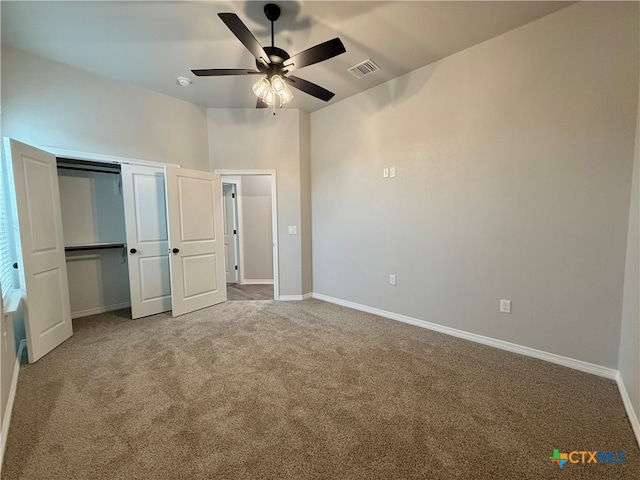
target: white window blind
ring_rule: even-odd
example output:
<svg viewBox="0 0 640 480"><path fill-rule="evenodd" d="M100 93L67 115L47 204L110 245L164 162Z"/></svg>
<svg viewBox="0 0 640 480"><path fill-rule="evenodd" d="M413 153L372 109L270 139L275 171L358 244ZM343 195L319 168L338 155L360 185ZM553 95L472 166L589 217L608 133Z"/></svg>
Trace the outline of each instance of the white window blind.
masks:
<svg viewBox="0 0 640 480"><path fill-rule="evenodd" d="M9 190L4 168L0 168L0 199L0 289L2 293L2 302L6 305L9 295L15 287L15 275L13 265L15 261L15 257L12 246L10 216L10 208L8 194Z"/></svg>

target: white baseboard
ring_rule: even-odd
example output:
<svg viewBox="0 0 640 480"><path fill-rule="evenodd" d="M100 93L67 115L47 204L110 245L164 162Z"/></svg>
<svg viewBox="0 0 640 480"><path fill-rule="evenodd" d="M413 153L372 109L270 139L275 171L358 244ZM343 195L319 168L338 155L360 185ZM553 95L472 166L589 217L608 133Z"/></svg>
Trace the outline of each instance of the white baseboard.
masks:
<svg viewBox="0 0 640 480"><path fill-rule="evenodd" d="M321 300L388 318L460 338L515 353L539 359L595 375L615 380L618 372L617 370L571 358L504 341L429 322L411 317L344 300L313 292L313 298Z"/></svg>
<svg viewBox="0 0 640 480"><path fill-rule="evenodd" d="M616 375L616 380L625 408L626 412L631 424L634 433L639 446L640 446L640 422L636 413L634 409L630 398L622 377L618 371Z"/></svg>
<svg viewBox="0 0 640 480"><path fill-rule="evenodd" d="M130 307L132 303L128 302L123 303L111 305L98 307L81 311L73 312L71 314L71 318L74 319L96 314L103 313L111 311Z"/></svg>
<svg viewBox="0 0 640 480"><path fill-rule="evenodd" d="M305 293L307 294L299 295L280 295L277 299L277 300L282 301L301 301L307 299L312 298L313 294L311 293Z"/></svg>
<svg viewBox="0 0 640 480"><path fill-rule="evenodd" d="M243 282L244 285L263 284L269 285L273 285L275 280L271 279L247 279L245 278Z"/></svg>
<svg viewBox="0 0 640 480"><path fill-rule="evenodd" d="M1 425L2 430L0 436L0 471L1 471L6 445L10 423L12 411L16 394L20 367L20 363L23 353L26 348L26 339L22 339L19 346L15 362L11 385L10 386L9 394L3 417L2 426Z"/></svg>

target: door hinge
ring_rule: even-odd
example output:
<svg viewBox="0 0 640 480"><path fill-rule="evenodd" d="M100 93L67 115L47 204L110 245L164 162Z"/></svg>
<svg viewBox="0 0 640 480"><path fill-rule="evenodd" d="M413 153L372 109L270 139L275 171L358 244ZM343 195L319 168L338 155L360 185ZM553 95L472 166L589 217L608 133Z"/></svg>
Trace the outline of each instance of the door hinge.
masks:
<svg viewBox="0 0 640 480"><path fill-rule="evenodd" d="M237 234L237 230L235 228L233 232L234 235Z"/></svg>
<svg viewBox="0 0 640 480"><path fill-rule="evenodd" d="M235 266L235 270L238 270L238 266L236 264Z"/></svg>
<svg viewBox="0 0 640 480"><path fill-rule="evenodd" d="M235 193L232 193L232 199L235 199Z"/></svg>

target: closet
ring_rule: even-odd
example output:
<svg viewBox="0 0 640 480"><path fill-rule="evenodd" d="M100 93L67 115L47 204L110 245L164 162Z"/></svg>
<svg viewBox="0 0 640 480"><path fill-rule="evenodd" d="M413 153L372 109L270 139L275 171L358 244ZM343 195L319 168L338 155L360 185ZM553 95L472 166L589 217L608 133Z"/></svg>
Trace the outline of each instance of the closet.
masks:
<svg viewBox="0 0 640 480"><path fill-rule="evenodd" d="M126 241L124 208L120 165L73 160L57 157L57 168L70 303L71 317L75 318L131 306ZM169 273L168 269L163 273L168 284Z"/></svg>
<svg viewBox="0 0 640 480"><path fill-rule="evenodd" d="M71 312L75 317L131 305L133 319L169 310L176 316L226 301L222 213L221 177L211 173L112 157L107 161L96 162L89 158L57 158L54 154L5 137L3 174L8 175L20 286L24 311L29 361L33 363L72 335Z"/></svg>

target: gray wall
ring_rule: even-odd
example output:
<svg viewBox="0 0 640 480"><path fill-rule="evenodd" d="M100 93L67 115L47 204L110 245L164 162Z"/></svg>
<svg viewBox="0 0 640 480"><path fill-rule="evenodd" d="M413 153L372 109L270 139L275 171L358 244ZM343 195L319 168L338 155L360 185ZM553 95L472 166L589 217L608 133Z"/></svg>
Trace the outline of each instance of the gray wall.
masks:
<svg viewBox="0 0 640 480"><path fill-rule="evenodd" d="M633 172L633 182L628 234L625 273L624 296L620 342L620 348L618 368L636 416L640 420L640 295L640 264L639 260L640 248L640 120L640 102L638 108L638 119L636 123L636 142ZM640 437L640 432L635 433Z"/></svg>
<svg viewBox="0 0 640 480"><path fill-rule="evenodd" d="M2 112L2 134L35 146L49 146L86 152L179 164L185 167L208 171L206 113L204 109L177 99L101 77L94 74L3 46L1 60L2 90L1 94Z"/></svg>
<svg viewBox="0 0 640 480"><path fill-rule="evenodd" d="M278 224L280 295L291 295L296 296L311 292L304 289L310 287L309 282L303 283L303 279L308 273L309 262L304 262L304 253L309 252L311 239L300 227L303 222L308 222L308 209L303 208L302 199L310 194L308 190L303 190L301 183L301 171L305 159L301 157L301 152L309 149L309 135L300 135L306 113L294 110L281 109L277 111L275 117L269 109L207 109L210 164L211 171L218 170L275 170L277 178L276 192L278 209ZM288 226L298 226L298 235L288 235Z"/></svg>
<svg viewBox="0 0 640 480"><path fill-rule="evenodd" d="M634 3L599 3L583 2L311 114L313 281L315 292L611 368L617 368L638 91L638 5ZM499 299L512 299L512 315L498 313ZM382 169L397 166L397 178L382 179ZM389 286L389 274L397 274L397 286Z"/></svg>
<svg viewBox="0 0 640 480"><path fill-rule="evenodd" d="M256 281L273 280L273 253L271 180L270 176L260 175L242 175L242 225L243 251L242 260L244 264L244 273L245 281Z"/></svg>

